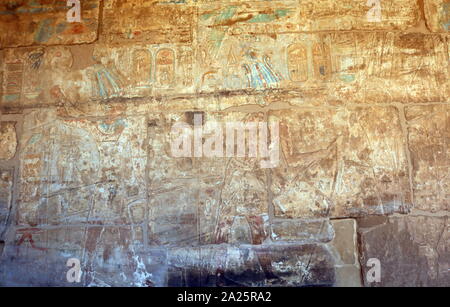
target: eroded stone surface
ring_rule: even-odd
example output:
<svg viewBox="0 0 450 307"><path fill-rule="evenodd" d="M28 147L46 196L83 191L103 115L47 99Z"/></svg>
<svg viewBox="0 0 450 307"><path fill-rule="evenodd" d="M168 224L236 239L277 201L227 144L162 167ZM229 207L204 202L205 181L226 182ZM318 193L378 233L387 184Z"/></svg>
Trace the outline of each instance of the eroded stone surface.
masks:
<svg viewBox="0 0 450 307"><path fill-rule="evenodd" d="M297 105L311 105L358 103L379 103L394 102L411 103L448 101L450 85L447 75L449 65L445 36L415 33L371 32L336 32L319 34L280 34L275 37L264 35L246 36L242 34L228 36L219 43L184 44L180 43L160 44L138 43L132 45L96 44L91 52L80 57L73 47L43 47L12 49L5 51L3 57L3 83L2 108L13 109L45 104L53 105L78 106L93 101L110 101L118 98L167 97L167 101L161 107L184 111L188 105L179 102L185 100L193 107L209 110L222 110L229 106L260 103L274 98L265 93L280 90L284 101ZM228 97L213 98L224 104L211 104L211 98L195 97L194 93L219 93L225 91L230 92L243 91L244 96L248 93L259 97L234 100ZM175 95L187 95L186 99L179 99ZM81 65L86 58L91 60Z"/></svg>
<svg viewBox="0 0 450 307"><path fill-rule="evenodd" d="M0 285L73 286L360 286L368 270L365 262L374 256L382 261L382 285L449 285L448 275L447 122L450 91L449 41L445 0L248 1L190 0L177 1L109 0L82 0L82 23L69 24L65 21L66 1L4 1L0 5L0 48L0 109L2 116L0 152ZM265 169L266 158L255 156L193 154L176 158L170 145L181 132L171 129L183 121L194 138L194 119L200 114L203 135L191 149L212 145L225 145L225 139L216 138L222 128L209 124L232 122L256 123L265 127L277 121L280 125L280 161ZM67 282L68 258L79 258L83 272L81 284ZM249 132L242 138L248 143L257 138ZM24 123L16 133L12 121Z"/></svg>
<svg viewBox="0 0 450 307"><path fill-rule="evenodd" d="M302 217L355 216L370 214L385 214L406 211L411 205L408 178L407 162L398 115L395 108L359 108L352 110L295 110L271 112L271 120L279 120L281 144L284 160L281 167L273 169L271 190L274 194L273 203L276 216L293 218Z"/></svg>
<svg viewBox="0 0 450 307"><path fill-rule="evenodd" d="M250 89L260 91L268 89L295 89L299 103L313 103L319 99L336 103L354 102L361 103L448 101L449 82L445 70L448 66L444 37L417 33L372 32L368 33L352 32L344 33L336 32L320 34L280 34L273 37L265 35L226 35L220 43L203 44L197 61L199 72L197 83L199 90L206 92L229 90Z"/></svg>
<svg viewBox="0 0 450 307"><path fill-rule="evenodd" d="M163 223L177 234L169 235L168 230L155 232L175 240L179 240L178 244L205 244L236 243L261 244L269 235L268 226L268 201L265 170L261 169L258 160L248 158L224 157L210 158L206 157L180 158L173 157L170 146L171 135L167 133L176 122L184 122L193 125L194 114L199 114L203 117L205 133L204 139L209 138L214 130L207 133L208 125L213 122L219 123L225 134L221 144L226 154L226 122L236 121L251 122L262 122L263 114L232 113L225 115L214 113L203 113L188 112L151 116L148 123L150 140L149 145L150 166L149 171L150 193L154 196L151 202L152 212L155 222L155 228L159 224ZM163 220L160 216L167 216L168 220ZM166 204L171 203L170 210ZM177 191L175 196L171 191Z"/></svg>
<svg viewBox="0 0 450 307"><path fill-rule="evenodd" d="M146 249L145 253L129 244L127 240L129 229L97 226L86 229L74 228L33 231L33 242L27 237L23 239L28 230L23 230L18 237L19 246L8 245L5 249L0 272L5 279L0 280L2 286L7 279L7 285L16 285L33 284L39 286L54 286L58 285L71 286L66 279L66 263L69 257L79 257L83 273L81 286L142 286L146 287L161 286L299 286L331 286L335 279L332 259L328 251L321 245L268 245L264 247L240 247L228 245L214 245L197 248L172 248L168 249L154 248ZM36 257L47 259L45 263L36 264ZM81 250L86 250L84 257Z"/></svg>
<svg viewBox="0 0 450 307"><path fill-rule="evenodd" d="M116 221L131 223L128 207L137 200L145 197L145 182L146 152L143 144L146 140L145 117L122 118L118 117L107 117L95 119L60 120L56 118L54 112L34 111L26 115L21 156L22 164L20 178L21 186L18 219L20 225L52 224L88 222L110 223Z"/></svg>
<svg viewBox="0 0 450 307"><path fill-rule="evenodd" d="M328 252L322 245L272 245L249 247L214 246L191 250L179 250L171 251L169 255L169 286L282 286L328 286L333 284L335 279L333 267L333 261Z"/></svg>
<svg viewBox="0 0 450 307"><path fill-rule="evenodd" d="M447 0L424 0L425 18L426 16L427 25L430 30L436 32L446 32L450 31L450 2Z"/></svg>
<svg viewBox="0 0 450 307"><path fill-rule="evenodd" d="M89 97L87 93L91 92L90 88L81 85L89 80L85 73L72 69L74 62L74 58L70 48L65 46L59 46L55 47L36 47L12 49L8 49L4 52L3 61L2 107L7 109L16 110L26 106L49 104L54 105L61 104L70 105L77 101L83 97Z"/></svg>
<svg viewBox="0 0 450 307"><path fill-rule="evenodd" d="M6 227L8 217L10 216L12 204L13 182L13 171L11 170L0 169L0 240L4 241L3 233ZM1 256L1 251L0 254Z"/></svg>
<svg viewBox="0 0 450 307"><path fill-rule="evenodd" d="M17 138L15 125L17 124L15 122L11 122L1 121L0 124L0 160L8 160L14 158L17 148L18 143Z"/></svg>
<svg viewBox="0 0 450 307"><path fill-rule="evenodd" d="M328 219L318 220L306 220L286 219L282 220L277 219L272 222L272 241L292 241L308 243L320 242L325 243L331 241L335 235L333 227Z"/></svg>
<svg viewBox="0 0 450 307"><path fill-rule="evenodd" d="M331 223L335 233L333 240L328 245L328 246L335 261L336 281L335 286L340 287L362 287L361 276L361 270L359 262L357 230L357 224L355 219L343 219L341 220L333 220Z"/></svg>
<svg viewBox="0 0 450 307"><path fill-rule="evenodd" d="M229 4L218 1L200 1L199 10L199 21L201 26L211 29L210 35L219 39L215 40L220 44L220 38L231 35L248 34L261 34L272 36L282 33L298 31L356 30L373 30L406 29L416 24L419 19L419 7L417 2L404 0L395 2L389 1L374 1L370 4L365 2L353 0L343 2L327 1L318 2L309 0L300 2L294 1L250 1L244 0Z"/></svg>
<svg viewBox="0 0 450 307"><path fill-rule="evenodd" d="M67 281L66 276L68 269L66 265L69 258L76 258L80 260L81 268L83 272L81 282L75 285L92 286L147 286L146 281L150 281L147 269L154 268L149 263L151 257L155 266L158 262L154 251L149 250L146 257L142 256L136 246L132 244L131 227L118 227L89 225L85 227L66 227L62 226L51 228L39 227L17 228L15 240L6 246L2 260L1 273L3 277L0 284L19 285L53 286L60 285L69 286L74 285ZM37 263L35 259L46 259L46 261ZM154 278L155 283L160 281Z"/></svg>
<svg viewBox="0 0 450 307"><path fill-rule="evenodd" d="M19 1L5 0L0 5L0 24L3 31L0 34L0 48L36 45L72 44L93 42L97 37L99 10L100 0L84 0L80 2L82 15L81 22L71 23L67 21L67 17L70 7L66 5L66 1L55 0L45 1L23 0Z"/></svg>
<svg viewBox="0 0 450 307"><path fill-rule="evenodd" d="M352 219L344 219L342 220L333 220L332 223L335 232L335 236L331 245L335 248L339 255L339 260L336 264L341 264L354 265L358 263L357 252L357 233L356 220Z"/></svg>
<svg viewBox="0 0 450 307"><path fill-rule="evenodd" d="M448 177L449 170L447 163L449 159L450 149L448 142L450 137L449 133L450 125L450 108L446 106L429 105L431 106L417 106L406 108L406 115L408 123L409 139L409 146L411 153L413 166L414 186L415 208L422 210L435 212L438 211L448 211L450 201L448 192L450 184Z"/></svg>
<svg viewBox="0 0 450 307"><path fill-rule="evenodd" d="M165 46L145 44L128 47L114 47L110 45L95 45L91 51L84 54L78 54L74 48L64 46L9 49L3 54L3 83L2 108L14 109L45 104L62 106L68 108L77 107L90 101L101 101L124 97L129 98L178 93L191 93L193 89L193 52L192 47L178 44L173 44Z"/></svg>
<svg viewBox="0 0 450 307"><path fill-rule="evenodd" d="M106 41L115 43L142 42L153 44L178 43L188 43L192 42L194 23L194 12L193 8L182 3L176 4L164 1L126 0L111 0L106 3L104 9L104 32L101 38Z"/></svg>
<svg viewBox="0 0 450 307"><path fill-rule="evenodd" d="M450 259L448 250L449 230L448 217L408 216L410 217L393 217L385 219L381 224L374 223L373 227L359 229L360 242L362 251L361 258L361 263L365 265L370 258L378 258L381 263L381 283L370 283L364 277L365 286L414 286L418 287L431 286L446 286L450 285L449 264ZM363 276L365 277L370 268L363 265ZM362 220L368 219L372 219L368 217Z"/></svg>
<svg viewBox="0 0 450 307"><path fill-rule="evenodd" d="M301 2L300 7L301 11L300 16L300 24L302 30L311 30L315 31L328 30L362 30L397 29L406 29L417 24L419 17L419 7L417 1L373 1L364 3L359 1L346 1L337 3L331 0L322 2L310 1ZM306 16L309 17L305 22Z"/></svg>

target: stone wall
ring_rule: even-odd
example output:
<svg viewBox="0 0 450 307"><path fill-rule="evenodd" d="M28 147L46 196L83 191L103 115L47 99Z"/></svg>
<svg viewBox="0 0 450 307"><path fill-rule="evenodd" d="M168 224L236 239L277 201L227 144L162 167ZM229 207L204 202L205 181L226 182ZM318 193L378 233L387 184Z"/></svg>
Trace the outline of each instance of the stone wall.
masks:
<svg viewBox="0 0 450 307"><path fill-rule="evenodd" d="M142 0L81 0L81 22L67 23L65 1L4 0L0 5L0 138L0 285L91 286L450 286L449 264L450 142L450 2L446 0L291 0L287 1L207 0L158 1ZM209 157L175 158L171 152L171 129L176 122L192 123L195 116L201 115L203 128L214 122L279 123L281 162L274 168L261 168L261 157ZM69 283L66 278L69 258L80 259L82 274L80 283ZM370 282L371 267L366 264L376 257L381 263L381 282Z"/></svg>

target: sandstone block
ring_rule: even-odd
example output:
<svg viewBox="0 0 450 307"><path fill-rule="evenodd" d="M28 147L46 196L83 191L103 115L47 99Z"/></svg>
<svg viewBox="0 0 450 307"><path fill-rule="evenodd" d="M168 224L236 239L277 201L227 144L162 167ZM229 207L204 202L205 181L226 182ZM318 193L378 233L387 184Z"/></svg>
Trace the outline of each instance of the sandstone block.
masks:
<svg viewBox="0 0 450 307"><path fill-rule="evenodd" d="M169 286L249 286L325 286L334 284L334 274L332 258L322 245L291 245L269 245L262 247L211 246L193 250L177 249L169 251Z"/></svg>
<svg viewBox="0 0 450 307"><path fill-rule="evenodd" d="M329 220L325 219L321 220L302 220L290 219L282 220L276 219L271 223L272 229L272 241L288 242L293 241L293 242L312 243L325 243L331 241L334 236L334 230L332 224Z"/></svg>
<svg viewBox="0 0 450 307"><path fill-rule="evenodd" d="M448 271L449 263L449 253L448 249L449 231L448 217L408 216L404 217L391 217L381 224L368 228L359 228L359 232L361 248L361 262L363 266L364 286L413 286L417 287L434 286L440 286L444 287L450 285L450 276ZM371 267L365 265L371 257L379 260L381 265L381 283L369 282L366 277Z"/></svg>
<svg viewBox="0 0 450 307"><path fill-rule="evenodd" d="M356 220L352 219L343 219L341 220L332 220L331 223L335 233L334 239L328 244L328 246L335 260L336 281L335 286L340 287L362 287L361 276L361 270L359 262L358 246L357 225Z"/></svg>
<svg viewBox="0 0 450 307"><path fill-rule="evenodd" d="M0 48L39 45L73 44L90 43L97 39L97 34L100 5L100 0L84 0L80 2L81 6L81 21L72 23L67 20L67 15L71 7L66 6L66 1L53 0L42 2L37 2L32 0L16 1L5 0L0 5L0 26L3 30L0 34Z"/></svg>
<svg viewBox="0 0 450 307"><path fill-rule="evenodd" d="M450 3L446 0L424 0L424 6L425 14L427 25L430 30L434 32L446 32L450 31Z"/></svg>
<svg viewBox="0 0 450 307"><path fill-rule="evenodd" d="M9 160L15 157L18 144L17 136L15 127L16 123L14 122L10 122L2 121L0 124L0 160Z"/></svg>
<svg viewBox="0 0 450 307"><path fill-rule="evenodd" d="M104 33L100 39L107 42L125 44L129 42L144 42L152 44L177 43L191 43L193 38L194 20L194 11L192 7L185 5L181 5L159 1L154 1L150 2L143 0L112 0L105 3L103 22Z"/></svg>
<svg viewBox="0 0 450 307"><path fill-rule="evenodd" d="M149 119L149 172L150 192L156 201L160 198L165 200L151 205L152 210L156 210L154 215L156 224L162 229L166 227L166 231L173 231L177 234L170 236L174 242L180 241L184 244L209 244L234 243L261 244L269 236L268 225L268 203L266 173L260 166L259 158L237 157L237 150L232 156L226 157L226 140L227 136L226 123L235 122L263 122L262 114L247 114L238 112L226 114L203 112L153 114ZM223 133L222 137L212 148L223 146L223 154L216 157L200 156L195 157L195 148L193 135L194 119L197 115L202 117L203 126L199 126L204 132L200 147L205 148L203 144L219 130L211 130L210 124L217 123ZM183 122L190 127L192 156L177 157L172 154L171 145L174 136L170 132L174 124ZM159 216L167 213L173 221L161 220ZM178 191L177 196L171 195L172 191ZM244 138L248 141L249 137L246 133ZM166 204L172 204L170 210ZM180 195L187 196L182 199Z"/></svg>
<svg viewBox="0 0 450 307"><path fill-rule="evenodd" d="M0 233L3 232L6 225L7 220L11 212L12 206L13 181L13 171L5 169L0 169L0 226ZM5 239L0 236L0 240Z"/></svg>
<svg viewBox="0 0 450 307"><path fill-rule="evenodd" d="M374 107L349 110L302 110L274 111L270 113L271 120L278 120L280 124L280 138L283 161L280 167L272 169L272 182L271 189L274 194L273 203L275 215L279 217L296 218L333 216L338 217L359 216L369 214L388 214L407 211L411 205L407 162L398 115L395 109Z"/></svg>
<svg viewBox="0 0 450 307"><path fill-rule="evenodd" d="M23 149L21 153L22 165L20 177L21 186L18 219L20 225L54 224L96 221L116 221L122 223L130 223L132 218L127 208L140 199L146 199L144 182L146 162L146 151L143 145L146 139L145 117L123 118L119 117L92 119L61 120L55 114L35 110L25 116L25 132L22 137Z"/></svg>
<svg viewBox="0 0 450 307"><path fill-rule="evenodd" d="M447 106L429 105L431 106L419 106L409 107L405 110L408 123L409 141L413 166L414 192L415 208L422 210L434 212L439 211L448 211L450 207L448 188L450 184L448 177L449 168L447 166L447 161L449 160L450 150L448 143L450 136L449 132L450 118L450 108Z"/></svg>

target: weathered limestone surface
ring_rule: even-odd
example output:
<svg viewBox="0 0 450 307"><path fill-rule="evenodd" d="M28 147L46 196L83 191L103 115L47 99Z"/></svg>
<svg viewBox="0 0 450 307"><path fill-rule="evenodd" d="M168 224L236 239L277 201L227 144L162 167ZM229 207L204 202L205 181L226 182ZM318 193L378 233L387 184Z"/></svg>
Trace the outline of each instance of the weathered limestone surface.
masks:
<svg viewBox="0 0 450 307"><path fill-rule="evenodd" d="M0 34L0 48L37 45L71 44L86 43L90 43L96 40L97 36L100 0L85 0L81 1L81 9L83 13L81 22L70 23L65 19L70 7L66 6L66 1L56 0L37 1L33 0L5 0L0 3L0 22L2 30Z"/></svg>
<svg viewBox="0 0 450 307"><path fill-rule="evenodd" d="M3 67L2 108L11 110L26 106L59 105L78 105L94 101L108 101L122 97L131 98L153 96L193 95L197 92L208 93L228 91L246 91L254 94L278 90L283 94L284 100L296 105L325 103L330 104L403 102L401 103L447 101L450 94L450 82L448 77L449 59L445 36L416 33L372 32L336 32L319 34L280 34L273 38L263 35L227 37L212 49L204 50L209 44L198 45L181 43L162 44L136 43L132 45L116 44L95 44L92 48L80 54L75 47L42 47L10 49L4 51L2 59ZM206 108L209 104L199 103L199 108Z"/></svg>
<svg viewBox="0 0 450 307"><path fill-rule="evenodd" d="M329 248L335 260L336 284L337 287L362 287L362 279L358 251L357 222L353 219L343 219L341 220L333 220L332 223L335 233L335 237L328 245Z"/></svg>
<svg viewBox="0 0 450 307"><path fill-rule="evenodd" d="M263 247L242 247L238 248L221 245L220 247L205 247L193 250L176 250L169 253L169 286L312 286L329 286L334 284L335 278L331 256L323 245L305 245L267 245Z"/></svg>
<svg viewBox="0 0 450 307"><path fill-rule="evenodd" d="M59 285L70 286L66 279L67 268L66 263L67 259L72 257L80 259L83 264L82 286L126 285L146 286L138 283L146 281L143 277L146 273L142 271L140 265L142 261L132 244L129 227L112 227L91 225L91 227L64 226L44 229L31 227L17 230L15 240L16 245L7 245L4 252L0 273L2 277L1 285L26 285L33 284L39 286L48 286ZM43 261L36 261L36 259L46 259ZM149 251L148 256L153 256Z"/></svg>
<svg viewBox="0 0 450 307"><path fill-rule="evenodd" d="M17 148L17 138L15 126L15 122L0 121L0 160L7 160L11 159L15 156Z"/></svg>
<svg viewBox="0 0 450 307"><path fill-rule="evenodd" d="M115 117L92 119L75 119L60 120L49 110L30 111L25 117L24 131L22 139L20 186L20 203L17 219L19 225L31 225L73 224L84 222L114 223L116 220L131 224L130 206L146 195L145 172L147 158L144 143L146 139L145 117L141 116L127 118Z"/></svg>
<svg viewBox="0 0 450 307"><path fill-rule="evenodd" d="M0 240L4 241L3 233L6 227L8 218L9 218L12 206L13 181L13 174L12 170L0 169Z"/></svg>
<svg viewBox="0 0 450 307"><path fill-rule="evenodd" d="M0 6L0 261L0 285L65 286L450 286L448 220L449 213L448 172L450 69L449 0L236 1L212 0L156 1L140 0L81 0L81 23L68 23L66 1L3 0ZM235 122L266 128L277 123L280 139L270 150L279 152L279 160L267 169L267 156L244 154L226 154L227 138L226 124ZM182 133L173 128L182 123L188 132L190 156L174 156L172 144ZM82 275L80 284L67 282L67 259L80 259ZM367 261L375 257L381 261L381 283L369 283ZM258 138L249 129L239 139L249 146ZM268 140L275 141L277 132L268 128ZM212 156L204 148L214 149Z"/></svg>
<svg viewBox="0 0 450 307"><path fill-rule="evenodd" d="M277 241L299 241L307 243L316 242L321 242L326 243L333 240L335 233L332 225L328 219L316 220L310 220L306 219L302 220L292 219L277 219L272 222L272 240Z"/></svg>
<svg viewBox="0 0 450 307"><path fill-rule="evenodd" d="M431 31L436 32L446 32L450 31L450 2L447 0L424 0L425 15L427 21L427 25Z"/></svg>
<svg viewBox="0 0 450 307"><path fill-rule="evenodd" d="M414 185L414 194L417 209L434 212L441 211L448 211L450 207L449 181L448 178L449 169L447 165L450 158L449 132L450 126L450 108L447 106L429 105L431 106L411 107L407 108L406 117L408 122L409 140L413 165Z"/></svg>
<svg viewBox="0 0 450 307"><path fill-rule="evenodd" d="M374 219L370 217L364 218L359 222L360 245L362 250L361 263L366 263L369 258L378 258L381 262L381 283L368 283L365 278L365 286L448 286L450 282L449 267L450 260L449 253L449 230L448 217L414 216L407 217L397 217ZM363 266L364 277L369 268Z"/></svg>
<svg viewBox="0 0 450 307"><path fill-rule="evenodd" d="M91 286L198 286L329 286L335 283L335 275L332 256L323 245L267 245L263 247L224 245L213 245L196 248L148 248L145 252L125 241L119 246L113 243L129 236L129 228L115 229L102 226L89 228L87 244L93 244L97 246L84 247L83 239L87 231L77 228L65 228L42 231L33 235L33 243L26 243L31 247L25 246L6 247L3 257L4 261L0 271L2 278L0 285L14 285L33 284L38 286L71 285L65 280L67 268L63 259L67 259L67 255L76 255L86 261L86 272L82 277L81 285ZM46 262L36 263L35 259L46 259ZM51 247L42 240L54 242ZM19 240L29 233L24 230ZM55 243L59 243L59 247L55 248Z"/></svg>
<svg viewBox="0 0 450 307"><path fill-rule="evenodd" d="M142 97L156 95L167 95L177 93L193 93L193 52L192 47L183 45L172 45L168 46L150 45L117 46L96 44L93 48L80 52L79 47L69 46L63 46L8 49L3 54L3 83L2 108L14 110L23 107L50 105L75 106L92 101L102 101L122 97Z"/></svg>
<svg viewBox="0 0 450 307"><path fill-rule="evenodd" d="M207 91L247 89L260 90L271 88L290 90L297 92L295 104L308 102L313 104L320 100L324 100L328 103L370 103L447 101L449 94L449 81L447 77L448 57L443 36L417 33L371 32L342 32L326 33L318 34L299 33L295 34L281 34L271 37L265 35L253 36L228 36L214 50L201 52L201 59L197 60L200 72L198 83L199 90ZM268 71L259 75L257 70Z"/></svg>
<svg viewBox="0 0 450 307"><path fill-rule="evenodd" d="M406 0L396 1L389 0L383 1L374 1L370 4L366 1L351 0L338 2L329 0L319 2L310 0L304 1L273 1L269 4L263 1L240 0L225 6L222 1L207 1L199 1L199 22L201 26L210 28L212 35L224 32L230 35L238 35L242 33L272 35L283 32L304 31L351 30L375 30L406 29L417 24L420 14L418 2ZM368 15L372 16L380 8L380 18L368 18Z"/></svg>
<svg viewBox="0 0 450 307"><path fill-rule="evenodd" d="M374 108L357 108L353 110L296 110L270 112L271 120L279 119L280 123L280 141L284 160L282 166L273 169L271 190L274 195L273 202L275 216L292 218L307 217L323 217L334 216L339 217L406 212L411 205L408 177L407 159L402 141L402 133L396 108L372 107Z"/></svg>
<svg viewBox="0 0 450 307"><path fill-rule="evenodd" d="M265 171L260 168L257 160L249 158L185 158L173 159L170 150L170 139L171 135L166 133L175 122L181 121L193 124L194 112L185 112L149 116L148 124L149 128L149 186L151 197L151 210L150 217L154 222L153 233L170 240L180 240L171 243L180 244L208 244L235 243L260 244L270 235L267 228L268 218L268 195ZM215 122L224 123L232 121L255 122L263 122L262 114L229 113L225 115L214 113L202 113L205 131L210 123ZM150 238L158 242L162 238ZM167 203L172 203L171 208L167 208Z"/></svg>
<svg viewBox="0 0 450 307"><path fill-rule="evenodd" d="M109 0L105 5L103 19L103 33L102 39L108 42L119 44L142 42L149 44L184 43L192 43L193 37L195 12L194 8L189 5L177 5L171 4L165 1L144 1L122 0Z"/></svg>

